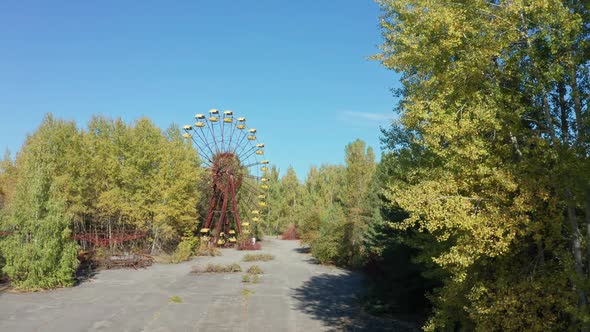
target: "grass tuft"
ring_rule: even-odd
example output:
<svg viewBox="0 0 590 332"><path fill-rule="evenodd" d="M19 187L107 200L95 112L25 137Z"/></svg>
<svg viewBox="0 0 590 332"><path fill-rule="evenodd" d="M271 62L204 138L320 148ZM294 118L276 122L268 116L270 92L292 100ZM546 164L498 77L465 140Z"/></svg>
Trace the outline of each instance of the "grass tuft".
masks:
<svg viewBox="0 0 590 332"><path fill-rule="evenodd" d="M256 275L263 274L263 273L262 269L258 266L256 265L254 265L250 267L247 272L249 273L247 274Z"/></svg>
<svg viewBox="0 0 590 332"><path fill-rule="evenodd" d="M204 273L233 273L242 272L242 269L240 265L236 263L232 263L234 264L221 265L223 264L208 264L204 269L198 266L194 267L191 273L195 274Z"/></svg>
<svg viewBox="0 0 590 332"><path fill-rule="evenodd" d="M184 303L183 302L182 298L181 298L178 296L173 296L169 299L169 303L180 304Z"/></svg>
<svg viewBox="0 0 590 332"><path fill-rule="evenodd" d="M264 261L264 262L273 260L276 258L272 255L268 254L248 254L244 256L243 261L246 262Z"/></svg>

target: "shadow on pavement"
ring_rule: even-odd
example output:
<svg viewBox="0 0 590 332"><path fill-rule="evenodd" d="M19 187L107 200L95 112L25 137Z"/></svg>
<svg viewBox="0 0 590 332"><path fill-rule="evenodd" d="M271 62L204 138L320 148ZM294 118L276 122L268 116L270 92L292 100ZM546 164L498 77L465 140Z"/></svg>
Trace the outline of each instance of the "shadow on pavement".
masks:
<svg viewBox="0 0 590 332"><path fill-rule="evenodd" d="M298 253L303 254L307 254L311 253L311 248L309 247L298 247L300 248L295 248L294 251L296 251Z"/></svg>
<svg viewBox="0 0 590 332"><path fill-rule="evenodd" d="M356 273L348 272L337 275L330 275L326 274L312 277L299 288L292 290L292 296L297 300L296 309L307 314L320 321L332 331L419 331L418 326L413 323L389 319L374 317L364 313L361 307L359 290L364 289L362 277Z"/></svg>

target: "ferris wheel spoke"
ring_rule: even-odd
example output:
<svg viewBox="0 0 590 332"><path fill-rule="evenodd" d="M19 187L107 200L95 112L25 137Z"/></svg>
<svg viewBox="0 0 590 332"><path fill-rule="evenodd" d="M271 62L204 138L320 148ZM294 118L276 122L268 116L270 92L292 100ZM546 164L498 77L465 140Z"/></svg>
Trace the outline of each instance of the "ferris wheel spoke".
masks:
<svg viewBox="0 0 590 332"><path fill-rule="evenodd" d="M212 161L213 163L213 155L215 154L211 148L211 147L207 141L205 141L205 138L201 136L201 135L197 129L193 128L193 131L201 141L205 147L209 150L210 154L207 154L205 150L203 150L203 151L211 163ZM201 144L200 144L193 139L193 140L197 146L198 147L200 147ZM204 128L200 128L202 132L202 130Z"/></svg>
<svg viewBox="0 0 590 332"><path fill-rule="evenodd" d="M233 152L235 155L239 147L241 147L243 142L247 137L248 136L246 131L244 130L246 129L242 129L240 130L238 135L239 137L236 141L235 147L231 147L232 154Z"/></svg>
<svg viewBox="0 0 590 332"><path fill-rule="evenodd" d="M194 135L191 136L192 140L195 144L202 155L206 158L209 163L209 166L212 166L213 160L212 162L213 154L209 146L206 142L199 134L197 130L193 128L193 131L196 136L203 142L203 145L207 147L211 153L212 154L208 154L201 146L201 144L195 140Z"/></svg>
<svg viewBox="0 0 590 332"><path fill-rule="evenodd" d="M218 121L218 125L220 134L219 140L220 144L220 150L221 152L225 152L226 150L225 144L224 129L225 125L224 124L224 118L220 117Z"/></svg>
<svg viewBox="0 0 590 332"><path fill-rule="evenodd" d="M232 143L234 136L237 124L236 126L233 121L233 116L232 118L231 129L229 142L228 145L228 152L232 152L233 154Z"/></svg>
<svg viewBox="0 0 590 332"><path fill-rule="evenodd" d="M198 142L193 138L195 137L191 137L192 140L197 147L198 151L202 158L201 159L207 166L212 167L213 161L212 161L210 156L206 154L206 152L200 148Z"/></svg>
<svg viewBox="0 0 590 332"><path fill-rule="evenodd" d="M259 153L258 151L262 151L261 155L264 154L264 151L259 149L261 149L261 148L257 146L253 146L252 148L243 154L238 157L241 159L248 160L251 156L256 155L260 154Z"/></svg>
<svg viewBox="0 0 590 332"><path fill-rule="evenodd" d="M247 183L248 182L245 182L242 184L246 184L247 188L246 189L256 194L262 194L263 192L259 189L252 185Z"/></svg>
<svg viewBox="0 0 590 332"><path fill-rule="evenodd" d="M211 134L215 147L216 154L220 152L220 150L217 142L217 138L215 134L214 125L217 120L218 121L218 117L213 116L218 114L218 111L214 109L209 111L210 115L211 115L209 119L208 120L209 126L207 126ZM217 119L216 121L211 121L213 119ZM217 113L213 113L216 112L217 112Z"/></svg>

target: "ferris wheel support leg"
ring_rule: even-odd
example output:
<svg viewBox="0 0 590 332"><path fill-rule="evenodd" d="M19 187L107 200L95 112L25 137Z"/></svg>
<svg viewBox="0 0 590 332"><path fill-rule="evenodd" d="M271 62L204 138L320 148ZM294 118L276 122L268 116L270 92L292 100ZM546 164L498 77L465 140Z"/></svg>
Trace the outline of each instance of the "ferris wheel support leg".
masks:
<svg viewBox="0 0 590 332"><path fill-rule="evenodd" d="M235 182L231 180L231 184L232 198L232 210L234 217L234 218L236 225L237 232L240 236L242 234L241 227L241 221L238 212L238 208L236 194L236 189Z"/></svg>
<svg viewBox="0 0 590 332"><path fill-rule="evenodd" d="M226 191L222 193L223 197L223 203L221 213L221 215L217 223L214 235L214 243L217 243L218 238L219 240L219 235L221 231L222 226L225 221L228 202L228 196L227 189Z"/></svg>
<svg viewBox="0 0 590 332"><path fill-rule="evenodd" d="M213 194L210 201L210 206L208 215L203 228L210 228L213 220L215 204L216 202L216 196L217 195Z"/></svg>

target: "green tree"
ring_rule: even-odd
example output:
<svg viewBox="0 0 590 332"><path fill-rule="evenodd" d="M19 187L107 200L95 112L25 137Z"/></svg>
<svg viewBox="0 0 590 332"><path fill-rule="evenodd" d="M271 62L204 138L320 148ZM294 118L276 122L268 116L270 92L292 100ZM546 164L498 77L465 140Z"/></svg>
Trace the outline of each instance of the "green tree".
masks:
<svg viewBox="0 0 590 332"><path fill-rule="evenodd" d="M77 246L71 237L70 222L63 196L65 182L59 180L71 156L70 151L71 143L80 137L74 124L56 120L49 114L34 135L29 137L17 159L17 165L19 172L14 196L9 205L8 215L4 219L4 228L13 232L3 240L0 245L6 262L3 270L10 278L14 287L18 289L34 290L72 285L77 263Z"/></svg>
<svg viewBox="0 0 590 332"><path fill-rule="evenodd" d="M397 156L391 161L404 170L403 174L391 179L387 195L392 207L408 212L409 218L391 225L401 231L414 230L433 236L430 246L421 245L422 257L427 257L447 274L443 285L435 294L435 313L427 326L430 330L458 328L484 330L562 330L575 321L574 329L587 326L587 279L589 259L583 252L584 240L577 220L588 196L587 106L583 96L587 96L588 66L588 10L584 3L576 1L410 1L380 0L384 13L381 23L385 39L379 59L386 67L403 73L399 104L400 122L386 134L385 140Z"/></svg>

